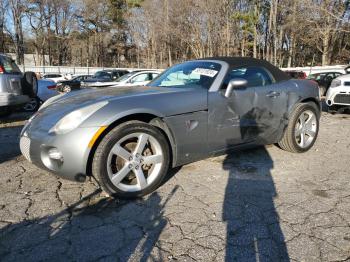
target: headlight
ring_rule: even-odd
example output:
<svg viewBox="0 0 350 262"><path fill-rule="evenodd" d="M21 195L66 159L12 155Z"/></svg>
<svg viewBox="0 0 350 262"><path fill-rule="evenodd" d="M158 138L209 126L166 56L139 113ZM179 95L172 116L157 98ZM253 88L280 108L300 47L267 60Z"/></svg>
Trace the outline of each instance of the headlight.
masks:
<svg viewBox="0 0 350 262"><path fill-rule="evenodd" d="M98 110L105 106L109 102L105 101L101 102L79 109L68 114L58 121L55 126L50 129L49 133L60 134L64 134L69 132L76 128L83 122Z"/></svg>
<svg viewBox="0 0 350 262"><path fill-rule="evenodd" d="M341 80L337 79L334 79L331 83L330 88L332 88L337 87L341 85Z"/></svg>

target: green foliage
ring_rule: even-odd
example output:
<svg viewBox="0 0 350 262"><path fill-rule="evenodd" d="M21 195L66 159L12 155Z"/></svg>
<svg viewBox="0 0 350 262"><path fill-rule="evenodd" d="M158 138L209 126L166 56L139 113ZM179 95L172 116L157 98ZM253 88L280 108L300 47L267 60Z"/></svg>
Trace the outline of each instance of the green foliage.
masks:
<svg viewBox="0 0 350 262"><path fill-rule="evenodd" d="M125 23L125 15L127 12L129 8L141 7L141 2L142 4L143 0L109 0L110 4L109 13L109 15L111 19L116 25L120 27L121 26Z"/></svg>
<svg viewBox="0 0 350 262"><path fill-rule="evenodd" d="M127 5L125 0L109 0L110 2L109 15L113 22L114 23L118 26L120 26L124 24L124 15L127 9Z"/></svg>
<svg viewBox="0 0 350 262"><path fill-rule="evenodd" d="M235 11L231 17L231 19L232 19L239 22L240 27L242 31L252 34L254 32L254 28L257 26L259 18L255 13L251 11L247 12L241 12L237 11L236 13Z"/></svg>
<svg viewBox="0 0 350 262"><path fill-rule="evenodd" d="M141 5L144 0L126 0L127 6L130 8L141 7Z"/></svg>

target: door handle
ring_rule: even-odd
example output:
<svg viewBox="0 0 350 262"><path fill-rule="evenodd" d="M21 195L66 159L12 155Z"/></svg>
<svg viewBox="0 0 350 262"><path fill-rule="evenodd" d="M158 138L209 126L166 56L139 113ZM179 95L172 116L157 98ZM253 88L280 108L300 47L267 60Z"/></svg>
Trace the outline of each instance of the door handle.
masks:
<svg viewBox="0 0 350 262"><path fill-rule="evenodd" d="M271 91L265 96L272 98L274 98L280 96L280 93L275 91Z"/></svg>

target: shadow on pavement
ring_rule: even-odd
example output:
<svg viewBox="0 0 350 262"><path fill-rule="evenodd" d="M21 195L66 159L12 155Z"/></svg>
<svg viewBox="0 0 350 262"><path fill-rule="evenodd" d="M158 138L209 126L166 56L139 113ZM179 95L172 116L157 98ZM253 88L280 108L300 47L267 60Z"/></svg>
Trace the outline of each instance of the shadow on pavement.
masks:
<svg viewBox="0 0 350 262"><path fill-rule="evenodd" d="M225 261L290 261L283 233L279 221L279 217L273 200L278 197L271 172L274 166L273 160L265 147L260 146L254 149L235 152L227 151L228 153L223 163L223 169L229 171L229 176L225 192L225 197L223 207L223 220L227 223L226 238L226 250ZM274 121L273 113L263 108L254 108L240 118L240 129L241 141L253 145L264 145L274 140L278 133L278 127ZM227 141L227 146L231 145L230 141Z"/></svg>
<svg viewBox="0 0 350 262"><path fill-rule="evenodd" d="M152 251L162 231L168 222L163 216L165 206L179 188L175 186L171 193L165 198L161 198L156 192L146 198L135 201L120 201L110 198L106 198L94 200L101 193L99 189L57 214L15 224L7 226L0 231L0 256L2 261L45 261L49 260L72 261L102 260L113 261L145 261L152 258ZM166 258L159 257L153 259L158 261Z"/></svg>
<svg viewBox="0 0 350 262"><path fill-rule="evenodd" d="M266 149L262 147L254 150L232 153L226 156L223 165L224 169L229 171L229 177L225 193L225 199L223 209L223 219L227 224L227 240L225 261L289 261L289 257L284 238L284 236L279 224L279 218L274 205L274 199L277 195L273 180L270 171L273 167L273 161Z"/></svg>

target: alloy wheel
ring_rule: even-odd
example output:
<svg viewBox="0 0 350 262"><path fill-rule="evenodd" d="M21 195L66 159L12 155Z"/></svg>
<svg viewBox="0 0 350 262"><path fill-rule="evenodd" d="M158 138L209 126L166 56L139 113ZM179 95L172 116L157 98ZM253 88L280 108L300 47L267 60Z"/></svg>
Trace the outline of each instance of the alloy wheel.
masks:
<svg viewBox="0 0 350 262"><path fill-rule="evenodd" d="M310 110L307 110L302 112L297 121L295 127L295 135L296 143L302 148L307 148L314 140L316 136L317 132L317 119L315 113Z"/></svg>
<svg viewBox="0 0 350 262"><path fill-rule="evenodd" d="M113 146L109 153L107 160L107 171L110 179L114 186L125 192L134 192L143 190L153 183L160 174L164 159L162 148L156 138L148 134L139 132L141 133L133 133L123 137Z"/></svg>
<svg viewBox="0 0 350 262"><path fill-rule="evenodd" d="M62 89L63 92L66 93L71 92L71 87L69 85L65 85Z"/></svg>

